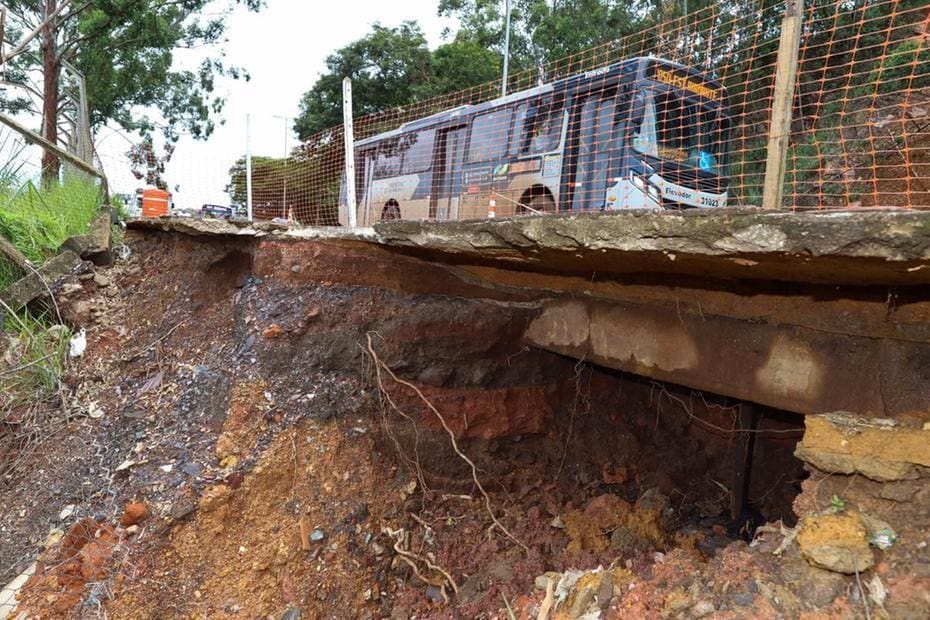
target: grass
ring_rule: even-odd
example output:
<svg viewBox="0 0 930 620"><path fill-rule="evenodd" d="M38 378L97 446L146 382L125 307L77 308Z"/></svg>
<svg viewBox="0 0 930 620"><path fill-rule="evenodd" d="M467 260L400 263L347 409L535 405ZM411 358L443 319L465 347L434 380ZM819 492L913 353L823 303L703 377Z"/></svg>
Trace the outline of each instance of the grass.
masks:
<svg viewBox="0 0 930 620"><path fill-rule="evenodd" d="M0 416L4 416L3 409L27 403L42 402L58 395L65 357L72 332L64 326L49 330L48 325L57 323L54 317L34 314L24 311L17 313L6 313L4 331L11 339L10 352L13 369L4 370L0 377L0 397L4 406L0 411Z"/></svg>
<svg viewBox="0 0 930 620"><path fill-rule="evenodd" d="M48 324L58 323L53 316L35 315L25 310L19 313L7 312L4 319L5 347L0 353L4 359L0 373L0 484L22 467L25 457L44 440L52 436L67 420L67 410L62 380L71 332L66 326L58 325L49 329Z"/></svg>
<svg viewBox="0 0 930 620"><path fill-rule="evenodd" d="M71 236L87 232L90 223L100 208L100 194L96 182L75 176L67 179L62 183L54 183L46 187L39 188L30 180L19 186L0 186L0 233L9 239L31 261L38 263L55 254L62 243Z"/></svg>

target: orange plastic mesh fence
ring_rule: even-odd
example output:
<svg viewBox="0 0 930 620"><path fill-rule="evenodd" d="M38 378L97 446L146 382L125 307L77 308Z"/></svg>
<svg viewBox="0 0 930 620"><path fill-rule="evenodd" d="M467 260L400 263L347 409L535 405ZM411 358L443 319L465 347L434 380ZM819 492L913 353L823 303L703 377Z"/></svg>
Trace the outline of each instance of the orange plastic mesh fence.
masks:
<svg viewBox="0 0 930 620"><path fill-rule="evenodd" d="M679 208L761 205L779 39L785 3L773 0L714 6L509 77L507 98L501 98L499 81L354 119L358 225L366 226L383 219L454 219L504 217L526 213L652 207ZM818 0L805 5L785 182L784 208L829 208L867 206L930 207L930 30L926 0L836 1ZM311 225L346 225L343 126L337 126L310 137L287 160L263 158L253 164L253 207L256 220L286 216ZM240 166L230 182L235 201L245 204L245 173Z"/></svg>

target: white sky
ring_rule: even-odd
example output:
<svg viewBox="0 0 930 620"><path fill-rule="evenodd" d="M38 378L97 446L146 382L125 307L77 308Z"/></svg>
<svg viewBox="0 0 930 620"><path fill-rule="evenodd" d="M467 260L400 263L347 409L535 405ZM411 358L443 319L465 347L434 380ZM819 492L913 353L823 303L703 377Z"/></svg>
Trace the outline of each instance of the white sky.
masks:
<svg viewBox="0 0 930 620"><path fill-rule="evenodd" d="M228 181L228 171L236 159L246 152L246 115L251 114L252 155L283 156L285 152L285 120L286 116L288 149L296 145L296 136L291 130L302 94L310 89L325 68L325 59L329 54L368 33L373 23L378 22L385 26L395 26L406 20L418 21L432 49L440 44L443 29L455 24L436 15L438 0L403 0L397 3L378 0L338 0L326 2L303 0L268 0L266 10L256 14L238 8L228 21L226 52L227 64L244 67L252 75L249 82L230 80L218 81L218 91L226 96L227 102L222 114L226 124L217 127L212 136L205 142L182 137L164 175L171 189L180 187L174 196L177 207L199 208L202 203L229 204L224 189ZM109 128L102 128L96 138L97 149L113 192L133 193L140 184L131 174L125 154L129 147L128 140Z"/></svg>

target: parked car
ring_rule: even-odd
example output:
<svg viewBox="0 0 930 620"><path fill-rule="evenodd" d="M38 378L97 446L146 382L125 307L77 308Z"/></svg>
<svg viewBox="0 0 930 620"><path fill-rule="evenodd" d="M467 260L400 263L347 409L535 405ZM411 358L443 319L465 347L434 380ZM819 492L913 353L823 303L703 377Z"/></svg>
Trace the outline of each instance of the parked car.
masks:
<svg viewBox="0 0 930 620"><path fill-rule="evenodd" d="M223 218L227 219L233 217L233 210L231 207L212 204L204 204L201 209L201 218Z"/></svg>

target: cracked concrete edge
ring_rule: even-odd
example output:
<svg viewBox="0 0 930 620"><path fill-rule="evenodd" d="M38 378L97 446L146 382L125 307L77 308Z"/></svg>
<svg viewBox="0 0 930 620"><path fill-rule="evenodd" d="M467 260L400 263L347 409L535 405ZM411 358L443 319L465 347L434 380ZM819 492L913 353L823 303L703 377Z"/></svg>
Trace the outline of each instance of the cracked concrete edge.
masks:
<svg viewBox="0 0 930 620"><path fill-rule="evenodd" d="M786 254L880 259L890 261L930 261L930 211L883 211L765 212L755 209L724 209L711 211L664 212L644 211L525 217L503 220L482 220L457 222L395 221L376 224L374 228L380 241L386 245L425 248L461 253L488 250L522 252L537 250L568 252L574 251L671 252L712 256Z"/></svg>
<svg viewBox="0 0 930 620"><path fill-rule="evenodd" d="M244 220L204 219L184 217L163 217L159 218L132 218L126 221L128 229L173 232L194 236L215 237L235 237L258 238L269 236L294 240L305 239L317 240L322 239L375 241L376 234L373 228L348 229L339 227L301 227L272 222L255 222L251 224Z"/></svg>
<svg viewBox="0 0 930 620"><path fill-rule="evenodd" d="M680 212L635 211L522 217L513 219L441 222L429 221L395 221L376 224L373 228L292 227L282 223L188 218L130 219L129 228L170 231L195 236L269 238L285 240L327 240L370 243L395 252L414 255L436 262L497 265L507 268L527 268L549 272L616 274L663 273L725 279L758 279L856 285L905 285L930 283L930 210L874 210L801 212L764 212L757 209L723 209Z"/></svg>

